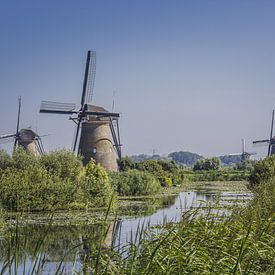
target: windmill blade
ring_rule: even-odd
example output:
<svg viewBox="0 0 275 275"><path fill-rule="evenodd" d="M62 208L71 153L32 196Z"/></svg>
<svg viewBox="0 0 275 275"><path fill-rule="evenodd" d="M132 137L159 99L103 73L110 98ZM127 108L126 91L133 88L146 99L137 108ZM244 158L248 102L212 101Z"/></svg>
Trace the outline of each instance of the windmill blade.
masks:
<svg viewBox="0 0 275 275"><path fill-rule="evenodd" d="M245 139L243 137L242 142L242 153L245 153Z"/></svg>
<svg viewBox="0 0 275 275"><path fill-rule="evenodd" d="M14 144L14 146L13 151L16 148L19 137L19 128L20 122L21 106L21 96L19 96L18 101L18 114L17 119L16 134Z"/></svg>
<svg viewBox="0 0 275 275"><path fill-rule="evenodd" d="M85 102L86 104L90 104L92 103L92 99L94 90L95 79L96 73L96 52L94 51L92 51L90 57L89 67L88 74L87 84L86 89L86 93Z"/></svg>
<svg viewBox="0 0 275 275"><path fill-rule="evenodd" d="M18 101L19 99L18 111L17 122L16 131L16 135L18 135L19 131L20 118L21 110L21 96L20 95Z"/></svg>
<svg viewBox="0 0 275 275"><path fill-rule="evenodd" d="M73 114L78 112L74 111L76 107L76 105L72 103L64 103L48 101L42 101L41 104L40 109L40 113L44 113L63 114Z"/></svg>
<svg viewBox="0 0 275 275"><path fill-rule="evenodd" d="M266 145L270 143L270 140L266 139L262 140L253 141L253 145L263 144Z"/></svg>
<svg viewBox="0 0 275 275"><path fill-rule="evenodd" d="M85 103L91 104L95 79L96 63L96 55L95 51L88 51L87 55L85 71L83 85L81 101L81 107L82 109Z"/></svg>
<svg viewBox="0 0 275 275"><path fill-rule="evenodd" d="M73 143L73 150L76 154L76 150L78 138L79 132L80 132L81 120L79 120L77 124L75 135Z"/></svg>
<svg viewBox="0 0 275 275"><path fill-rule="evenodd" d="M271 127L270 138L270 142L268 148L268 156L272 155L271 154L271 152L272 146L271 141L273 137L273 132L274 118L274 111L273 109L272 116Z"/></svg>
<svg viewBox="0 0 275 275"><path fill-rule="evenodd" d="M115 148L119 159L121 159L121 145L119 141L120 137L119 139L119 131L118 134L116 134L113 122L113 121L110 117L110 128L114 143L114 146Z"/></svg>
<svg viewBox="0 0 275 275"><path fill-rule="evenodd" d="M249 155L250 155L250 156L258 154L255 152L244 152Z"/></svg>
<svg viewBox="0 0 275 275"><path fill-rule="evenodd" d="M37 136L36 140L36 144L37 150L41 155L45 153L45 151L43 145L42 140L40 136Z"/></svg>
<svg viewBox="0 0 275 275"><path fill-rule="evenodd" d="M5 134L7 135L2 135L1 134L0 139L5 139L13 137L13 138L16 137L16 134Z"/></svg>
<svg viewBox="0 0 275 275"><path fill-rule="evenodd" d="M11 136L3 137L1 138L0 136L0 144L6 144L14 142L15 135L9 135Z"/></svg>
<svg viewBox="0 0 275 275"><path fill-rule="evenodd" d="M102 112L97 112L99 111L94 112L90 111L85 111L85 115L91 115L105 117L112 117L116 118L120 117L120 114L118 113Z"/></svg>

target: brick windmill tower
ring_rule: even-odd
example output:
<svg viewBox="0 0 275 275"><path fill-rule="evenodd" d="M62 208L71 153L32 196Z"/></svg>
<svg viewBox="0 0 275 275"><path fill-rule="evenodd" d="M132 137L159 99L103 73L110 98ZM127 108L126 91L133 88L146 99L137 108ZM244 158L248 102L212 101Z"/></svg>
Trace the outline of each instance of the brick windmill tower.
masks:
<svg viewBox="0 0 275 275"><path fill-rule="evenodd" d="M120 114L109 112L102 107L98 106L92 104L92 99L94 88L96 68L96 51L88 51L87 55L84 79L81 99L80 102L80 107L77 111L75 104L62 103L46 101L42 101L40 113L65 114L70 115L69 119L76 123L76 132L73 143L73 151L82 156L84 165L88 163L92 157L98 165L99 164L104 167L108 171L118 171L117 158L121 158L121 149L118 120Z"/></svg>

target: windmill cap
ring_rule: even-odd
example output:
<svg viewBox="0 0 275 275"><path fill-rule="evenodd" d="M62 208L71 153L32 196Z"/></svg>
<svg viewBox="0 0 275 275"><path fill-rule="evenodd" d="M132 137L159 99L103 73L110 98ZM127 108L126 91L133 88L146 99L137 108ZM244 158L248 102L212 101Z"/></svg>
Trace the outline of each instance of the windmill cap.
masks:
<svg viewBox="0 0 275 275"><path fill-rule="evenodd" d="M22 129L19 131L20 139L25 141L26 139L26 141L29 140L33 140L37 137L39 136L32 130L30 129Z"/></svg>

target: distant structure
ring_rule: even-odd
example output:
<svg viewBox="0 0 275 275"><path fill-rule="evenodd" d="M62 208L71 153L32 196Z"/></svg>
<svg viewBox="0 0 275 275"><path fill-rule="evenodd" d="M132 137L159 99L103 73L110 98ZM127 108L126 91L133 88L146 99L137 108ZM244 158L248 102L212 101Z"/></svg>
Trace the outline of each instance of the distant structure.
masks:
<svg viewBox="0 0 275 275"><path fill-rule="evenodd" d="M23 129L19 130L20 125L21 105L21 97L19 97L18 113L17 120L16 133L12 134L1 135L0 138L1 142L7 142L5 143L12 142L14 139L14 145L13 149L14 151L17 146L20 146L26 150L26 151L35 155L42 154L44 153L43 145L41 139L41 137L32 130L30 129Z"/></svg>
<svg viewBox="0 0 275 275"><path fill-rule="evenodd" d="M94 87L96 68L96 51L88 51L87 56L85 72L81 100L80 109L76 112L76 104L60 103L48 101L42 101L40 113L65 114L69 115L71 120L76 123L76 131L73 143L73 151L81 155L84 157L83 161L84 165L88 163L92 157L98 165L99 164L104 167L108 171L117 171L118 167L116 159L116 155L121 159L121 149L118 120L119 113L108 112L107 110L99 106L92 105L92 99Z"/></svg>
<svg viewBox="0 0 275 275"><path fill-rule="evenodd" d="M275 153L275 136L273 136L274 120L274 109L272 112L271 129L270 134L270 138L268 139L253 141L253 145L260 144L268 145L268 149L267 156L274 155Z"/></svg>
<svg viewBox="0 0 275 275"><path fill-rule="evenodd" d="M245 146L246 148L245 144L245 140L243 137L242 142L242 151L241 153L229 154L227 155L230 156L241 156L241 160L242 162L247 160L250 159L250 158L252 155L256 155L256 152L247 152Z"/></svg>

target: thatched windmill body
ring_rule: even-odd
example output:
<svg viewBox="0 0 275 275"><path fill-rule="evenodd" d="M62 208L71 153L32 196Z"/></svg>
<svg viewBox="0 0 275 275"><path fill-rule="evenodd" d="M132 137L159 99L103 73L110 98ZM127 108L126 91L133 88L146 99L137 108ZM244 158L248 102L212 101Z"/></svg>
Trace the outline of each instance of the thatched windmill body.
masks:
<svg viewBox="0 0 275 275"><path fill-rule="evenodd" d="M107 110L99 106L92 105L92 99L94 87L96 67L96 53L93 51L88 51L84 79L81 99L80 104L80 108L77 112L75 104L60 103L47 101L42 101L40 112L41 113L65 114L70 115L70 119L76 123L76 131L73 143L73 150L84 157L83 162L86 165L92 157L95 161L95 162L101 164L107 171L117 171L118 167L116 159L116 155L121 159L121 148L118 123L119 113L108 112Z"/></svg>
<svg viewBox="0 0 275 275"><path fill-rule="evenodd" d="M253 141L254 146L255 145L259 144L260 145L268 145L268 147L267 156L274 155L275 153L275 136L273 136L274 120L274 110L272 111L272 115L271 126L270 135L269 139L268 139Z"/></svg>
<svg viewBox="0 0 275 275"><path fill-rule="evenodd" d="M12 134L8 134L2 135L0 137L0 142L4 143L8 143L14 141L14 146L13 150L18 146L22 147L24 149L28 152L36 155L45 153L44 152L43 146L42 142L41 137L37 134L31 129L30 128L20 129L20 125L21 105L21 97L19 97L18 112L17 119L16 132Z"/></svg>

